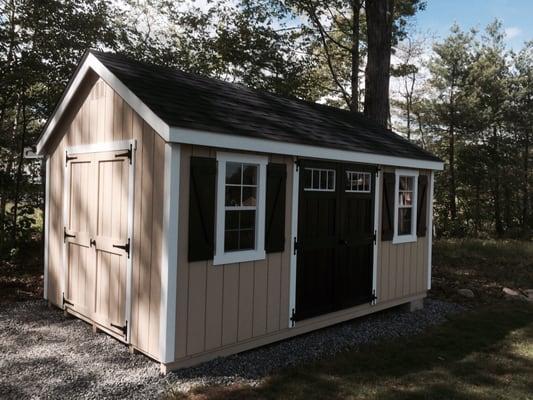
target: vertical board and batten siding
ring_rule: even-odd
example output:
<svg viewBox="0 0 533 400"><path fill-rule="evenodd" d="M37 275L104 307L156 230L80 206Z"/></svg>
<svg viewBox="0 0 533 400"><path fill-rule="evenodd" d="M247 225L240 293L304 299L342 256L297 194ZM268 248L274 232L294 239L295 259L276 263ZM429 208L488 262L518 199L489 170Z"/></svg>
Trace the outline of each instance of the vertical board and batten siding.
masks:
<svg viewBox="0 0 533 400"><path fill-rule="evenodd" d="M290 237L290 223L285 223L285 252L268 253L265 260L214 266L212 260L188 262L188 224L190 169L190 157L216 157L216 149L198 146L183 145L181 152L180 201L178 267L176 348L176 359L181 359L228 346L285 329L289 318ZM287 164L287 188L292 186L292 157L270 155L269 162ZM286 221L290 221L291 190L286 190Z"/></svg>
<svg viewBox="0 0 533 400"><path fill-rule="evenodd" d="M161 253L163 209L164 143L163 139L135 113L127 103L102 80L93 75L86 80L78 94L76 103L69 112L68 119L59 127L58 138L50 149L50 195L49 214L50 218L48 247L49 253L48 292L49 301L58 306L62 306L62 294L63 268L62 264L63 242L63 223L62 219L65 149L70 146L135 139L137 143L135 171L134 226L132 262L132 304L131 343L137 348L155 358L159 358L159 332Z"/></svg>
<svg viewBox="0 0 533 400"><path fill-rule="evenodd" d="M189 365L221 355L225 355L268 343L382 309L425 296L427 277L427 235L416 242L396 245L380 241L381 214L378 223L378 251L377 292L378 298L376 306L365 304L297 322L295 328L288 328L290 285L290 227L292 199L292 157L270 156L268 161L287 164L287 176L285 234L285 251L281 253L269 253L265 260L233 264L214 266L212 260L188 262L188 224L190 168L190 157L216 157L216 148L182 145L181 150L180 200L177 303L176 318L176 359L174 367ZM378 210L381 210L382 190L380 186Z"/></svg>

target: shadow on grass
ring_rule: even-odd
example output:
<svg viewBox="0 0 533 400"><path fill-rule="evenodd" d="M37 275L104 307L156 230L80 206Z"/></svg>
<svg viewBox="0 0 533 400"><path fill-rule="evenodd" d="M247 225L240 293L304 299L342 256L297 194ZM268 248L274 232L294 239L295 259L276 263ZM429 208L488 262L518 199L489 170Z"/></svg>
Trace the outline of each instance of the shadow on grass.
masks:
<svg viewBox="0 0 533 400"><path fill-rule="evenodd" d="M303 367L287 369L270 378L262 385L256 388L243 386L226 388L210 387L199 389L188 395L174 394L175 399L323 399L357 398L402 399L446 399L527 398L533 391L531 380L533 373L533 307L523 303L506 303L462 314L420 336L388 342L347 353Z"/></svg>

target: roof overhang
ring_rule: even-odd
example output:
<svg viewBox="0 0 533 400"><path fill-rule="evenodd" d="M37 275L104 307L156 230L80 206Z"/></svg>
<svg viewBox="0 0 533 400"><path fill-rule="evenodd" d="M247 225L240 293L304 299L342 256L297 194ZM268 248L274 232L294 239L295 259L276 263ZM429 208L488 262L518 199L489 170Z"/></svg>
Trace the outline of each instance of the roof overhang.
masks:
<svg viewBox="0 0 533 400"><path fill-rule="evenodd" d="M359 163L420 169L443 170L443 162L400 157L338 149L286 142L233 135L174 127L170 127L169 142L207 146L246 151L251 151L310 158L314 158Z"/></svg>
<svg viewBox="0 0 533 400"><path fill-rule="evenodd" d="M443 170L443 162L400 157L338 149L303 144L293 143L206 131L195 130L177 127L171 127L158 116L102 63L91 52L87 52L78 67L52 115L45 126L36 146L37 154L42 155L46 145L49 141L73 98L84 80L92 70L129 104L131 108L166 141L187 144L207 146L246 151L251 151L310 158L315 158L349 162L434 170Z"/></svg>
<svg viewBox="0 0 533 400"><path fill-rule="evenodd" d="M169 126L159 117L127 87L106 67L91 53L87 52L74 74L52 115L47 122L41 135L38 140L36 147L36 153L43 156L43 150L52 136L55 129L60 122L64 114L83 81L92 70L114 90L160 135L168 142L169 136Z"/></svg>

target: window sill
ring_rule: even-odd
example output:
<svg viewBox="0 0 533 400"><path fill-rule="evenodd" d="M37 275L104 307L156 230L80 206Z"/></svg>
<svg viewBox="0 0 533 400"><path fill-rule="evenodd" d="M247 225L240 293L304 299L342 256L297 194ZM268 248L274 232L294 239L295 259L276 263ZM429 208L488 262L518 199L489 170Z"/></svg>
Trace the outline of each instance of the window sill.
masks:
<svg viewBox="0 0 533 400"><path fill-rule="evenodd" d="M415 235L401 235L397 236L394 236L393 239L392 243L395 244L399 244L415 242L417 241L417 236Z"/></svg>
<svg viewBox="0 0 533 400"><path fill-rule="evenodd" d="M224 253L219 255L215 254L213 261L213 265L219 265L235 263L247 262L251 261L264 260L266 257L266 251L251 250L249 251L240 251Z"/></svg>

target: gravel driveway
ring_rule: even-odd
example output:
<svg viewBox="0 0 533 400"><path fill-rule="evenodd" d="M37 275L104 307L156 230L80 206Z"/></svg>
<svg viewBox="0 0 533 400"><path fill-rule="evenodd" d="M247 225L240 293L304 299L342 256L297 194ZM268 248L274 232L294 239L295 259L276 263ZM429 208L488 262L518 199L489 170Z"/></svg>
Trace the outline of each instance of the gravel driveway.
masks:
<svg viewBox="0 0 533 400"><path fill-rule="evenodd" d="M142 355L131 355L124 345L104 334L93 335L91 326L77 319L64 317L62 312L56 309L49 309L44 301L32 301L0 305L0 399L75 399L112 398L145 399L158 398L171 386L180 390L187 390L192 386L211 383L228 384L238 382L256 385L268 373L279 368L330 355L349 348L354 348L387 337L396 337L421 333L426 327L445 321L447 314L460 312L461 306L434 300L426 299L424 309L411 313L396 309L389 310L305 335L229 357L214 360L196 367L169 374L165 377L159 376L159 366Z"/></svg>

